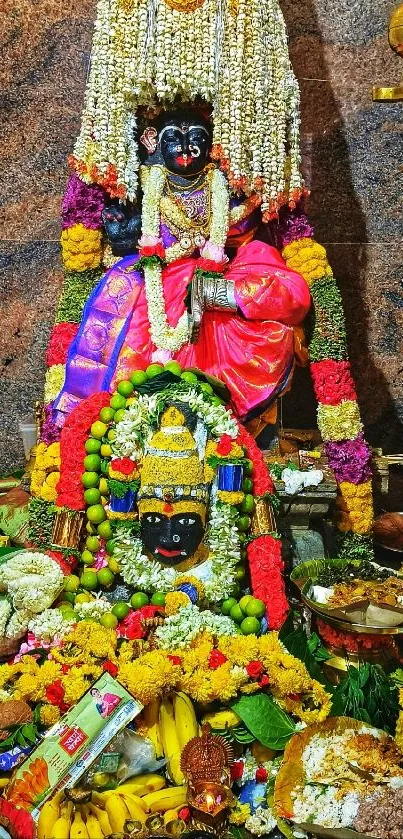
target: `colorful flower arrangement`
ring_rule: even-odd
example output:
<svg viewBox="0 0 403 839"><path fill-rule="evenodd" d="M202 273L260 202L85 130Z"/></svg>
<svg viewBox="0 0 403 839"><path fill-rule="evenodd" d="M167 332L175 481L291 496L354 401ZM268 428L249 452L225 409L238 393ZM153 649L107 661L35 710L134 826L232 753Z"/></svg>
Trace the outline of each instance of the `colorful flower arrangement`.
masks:
<svg viewBox="0 0 403 839"><path fill-rule="evenodd" d="M51 606L63 587L63 574L58 564L46 554L22 551L11 555L0 568L0 591L6 595L0 599L0 636L8 638L19 638L26 632L29 622L34 615Z"/></svg>
<svg viewBox="0 0 403 839"><path fill-rule="evenodd" d="M9 699L22 699L39 707L42 720L50 724L81 697L104 670L111 672L142 704L147 705L169 690L182 690L195 701L208 702L216 700L227 704L240 693L250 694L262 690L271 694L279 706L305 723L324 720L330 712L331 698L321 684L310 677L303 663L285 651L275 632L261 637L223 636L216 638L207 631L202 631L184 648L157 649L139 652L137 641L122 641L118 646L115 632L87 619L74 627L49 650L48 657L43 663L32 655L24 655L14 663L0 665L0 697L2 701Z"/></svg>
<svg viewBox="0 0 403 839"><path fill-rule="evenodd" d="M363 542L361 537L367 537L371 532L373 520L373 511L371 477L371 451L364 439L356 392L348 358L344 317L340 293L328 262L325 249L312 239L313 232L304 216L299 212L283 226L283 256L288 266L298 271L306 280L311 290L315 317L315 324L310 346L311 373L318 404L318 426L325 444L325 451L339 486L337 523L340 531L345 534L343 555L356 551L372 554L371 540Z"/></svg>

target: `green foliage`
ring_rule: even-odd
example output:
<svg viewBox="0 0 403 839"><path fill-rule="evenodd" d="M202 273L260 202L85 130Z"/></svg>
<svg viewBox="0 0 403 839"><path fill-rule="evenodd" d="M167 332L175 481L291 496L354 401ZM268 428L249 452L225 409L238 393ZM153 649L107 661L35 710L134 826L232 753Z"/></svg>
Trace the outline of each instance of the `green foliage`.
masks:
<svg viewBox="0 0 403 839"><path fill-rule="evenodd" d="M343 360L348 358L345 324L341 295L335 280L331 275L312 283L311 290L313 301L315 322L312 339L310 343L310 358L312 362L326 359Z"/></svg>
<svg viewBox="0 0 403 839"><path fill-rule="evenodd" d="M390 733L394 732L397 718L399 713L398 692L396 685L380 665L373 665L369 663L363 663L358 668L349 665L346 678L338 686L333 693L332 716L349 716L373 725Z"/></svg>
<svg viewBox="0 0 403 839"><path fill-rule="evenodd" d="M306 667L310 676L320 682L330 694L333 689L323 673L320 665L331 657L322 644L318 636L314 632L309 638L302 628L294 628L293 616L292 612L290 612L279 633L279 638L282 642L290 654L301 660Z"/></svg>
<svg viewBox="0 0 403 839"><path fill-rule="evenodd" d="M9 735L0 742L0 753L3 753L12 749L18 746L22 748L27 748L34 745L39 735L38 730L34 722L21 725L15 725L8 728Z"/></svg>
<svg viewBox="0 0 403 839"><path fill-rule="evenodd" d="M65 270L65 276L56 316L55 323L65 322L80 323L84 306L90 294L98 282L102 274L102 268L84 270L83 272Z"/></svg>
<svg viewBox="0 0 403 839"><path fill-rule="evenodd" d="M108 487L110 494L115 496L117 498L121 499L130 491L135 492L139 489L140 481L136 480L128 482L121 481L113 479L108 479Z"/></svg>
<svg viewBox="0 0 403 839"><path fill-rule="evenodd" d="M371 536L357 534L352 532L339 532L338 535L339 550L338 551L340 558L352 559L357 560L366 559L372 561L374 558L374 554L373 541Z"/></svg>
<svg viewBox="0 0 403 839"><path fill-rule="evenodd" d="M290 716L280 709L266 693L256 693L252 695L243 696L231 706L238 715L252 735L263 745L274 750L280 751L284 749L289 739L296 731L295 725Z"/></svg>

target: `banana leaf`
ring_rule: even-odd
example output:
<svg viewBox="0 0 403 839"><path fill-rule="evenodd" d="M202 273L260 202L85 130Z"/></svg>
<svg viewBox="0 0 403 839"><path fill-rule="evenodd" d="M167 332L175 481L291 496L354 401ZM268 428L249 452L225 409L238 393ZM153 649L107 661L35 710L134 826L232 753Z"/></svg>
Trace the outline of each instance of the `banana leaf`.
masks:
<svg viewBox="0 0 403 839"><path fill-rule="evenodd" d="M290 574L290 578L298 587L301 590L307 581L310 580L315 581L320 575L322 573L330 567L343 568L347 567L349 565L354 565L358 569L361 563L360 560L338 559L319 559L317 560L310 560L297 565Z"/></svg>

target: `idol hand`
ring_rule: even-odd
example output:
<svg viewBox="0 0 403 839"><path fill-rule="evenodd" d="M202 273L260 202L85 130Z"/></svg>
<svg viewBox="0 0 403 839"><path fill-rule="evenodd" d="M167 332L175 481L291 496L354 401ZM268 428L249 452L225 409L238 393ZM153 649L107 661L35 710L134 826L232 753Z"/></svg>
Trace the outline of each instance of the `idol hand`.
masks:
<svg viewBox="0 0 403 839"><path fill-rule="evenodd" d="M141 235L141 214L137 207L129 203L125 205L118 203L114 203L105 208L103 212L103 220L107 237L113 253L118 256L124 256L133 253L137 250L138 242Z"/></svg>

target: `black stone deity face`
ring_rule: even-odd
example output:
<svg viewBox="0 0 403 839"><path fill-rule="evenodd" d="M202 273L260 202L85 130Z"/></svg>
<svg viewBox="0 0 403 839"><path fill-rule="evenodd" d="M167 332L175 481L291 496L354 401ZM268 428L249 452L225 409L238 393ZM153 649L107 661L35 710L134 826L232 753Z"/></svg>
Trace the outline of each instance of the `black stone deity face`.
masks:
<svg viewBox="0 0 403 839"><path fill-rule="evenodd" d="M176 566L190 558L195 554L202 541L205 528L201 516L197 513L178 513L169 517L160 512L144 513L141 519L141 534L143 543L148 552L161 563L168 566Z"/></svg>
<svg viewBox="0 0 403 839"><path fill-rule="evenodd" d="M166 167L172 174L187 178L191 178L202 172L208 162L211 145L211 138L208 126L202 119L198 119L197 115L193 117L178 114L171 117L166 117L158 135L160 151Z"/></svg>

